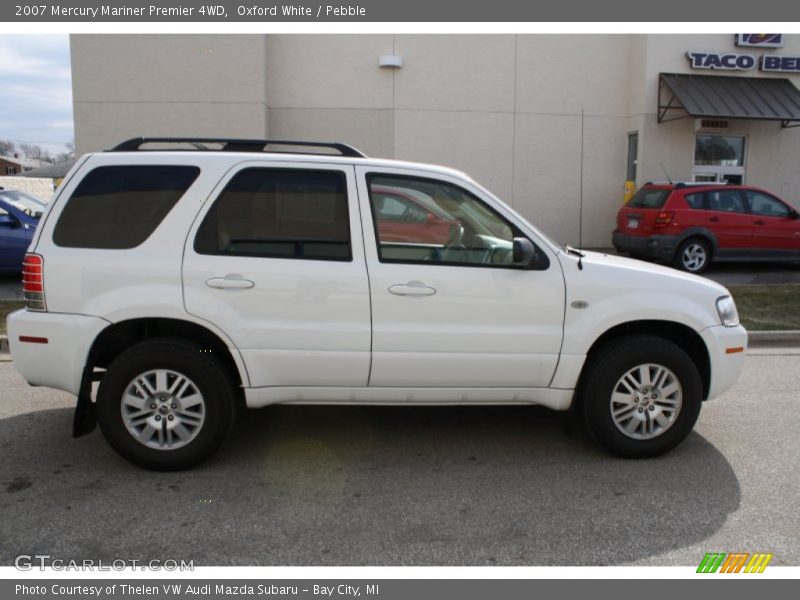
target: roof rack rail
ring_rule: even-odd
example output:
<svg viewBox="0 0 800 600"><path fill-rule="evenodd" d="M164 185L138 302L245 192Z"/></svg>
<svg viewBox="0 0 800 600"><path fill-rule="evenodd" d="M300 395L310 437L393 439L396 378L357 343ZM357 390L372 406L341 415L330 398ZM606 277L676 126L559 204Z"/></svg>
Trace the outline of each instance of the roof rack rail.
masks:
<svg viewBox="0 0 800 600"><path fill-rule="evenodd" d="M283 146L327 148L338 151L342 157L366 158L365 154L350 145L336 142L320 142L289 140L246 139L222 138L193 138L171 137L136 137L123 141L106 152L148 151L141 146L152 143L177 144L190 144L195 150L204 151L250 152L268 152L292 154L324 154L326 153L300 152L273 150L267 150L267 146ZM220 148L209 148L207 144L219 144Z"/></svg>

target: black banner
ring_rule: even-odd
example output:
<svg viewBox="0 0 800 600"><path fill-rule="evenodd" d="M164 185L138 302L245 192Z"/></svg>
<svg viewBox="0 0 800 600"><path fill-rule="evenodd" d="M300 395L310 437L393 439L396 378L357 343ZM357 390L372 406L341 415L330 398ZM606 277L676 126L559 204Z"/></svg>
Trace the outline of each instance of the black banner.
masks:
<svg viewBox="0 0 800 600"><path fill-rule="evenodd" d="M673 0L664 3L646 2L639 0L561 0L557 2L528 2L517 0L494 0L487 2L472 0L345 0L325 2L299 0L295 2L272 0L184 0L160 2L137 0L111 1L75 0L19 1L0 4L0 20L14 22L343 22L643 22L676 21L689 22L800 21L800 3L787 3L783 0L763 0L756 2L741 0Z"/></svg>

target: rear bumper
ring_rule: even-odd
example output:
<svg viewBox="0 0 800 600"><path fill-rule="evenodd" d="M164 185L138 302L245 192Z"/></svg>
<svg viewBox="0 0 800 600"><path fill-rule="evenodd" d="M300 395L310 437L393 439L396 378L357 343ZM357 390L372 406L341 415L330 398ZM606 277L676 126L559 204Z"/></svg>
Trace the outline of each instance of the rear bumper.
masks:
<svg viewBox="0 0 800 600"><path fill-rule="evenodd" d="M636 236L620 232L619 230L615 230L612 235L612 242L617 251L624 252L639 257L666 261L670 261L674 255L677 246L678 240L677 236L668 235Z"/></svg>
<svg viewBox="0 0 800 600"><path fill-rule="evenodd" d="M30 311L23 309L10 314L7 320L9 344L14 366L28 383L32 385L50 387L63 390L77 396L80 388L81 379L91 346L98 335L109 323L101 318L82 315L53 313Z"/></svg>
<svg viewBox="0 0 800 600"><path fill-rule="evenodd" d="M726 327L721 325L707 328L699 333L708 348L710 363L710 382L708 398L713 398L723 393L733 386L739 379L744 363L746 355L748 340L747 332L742 326L732 327Z"/></svg>

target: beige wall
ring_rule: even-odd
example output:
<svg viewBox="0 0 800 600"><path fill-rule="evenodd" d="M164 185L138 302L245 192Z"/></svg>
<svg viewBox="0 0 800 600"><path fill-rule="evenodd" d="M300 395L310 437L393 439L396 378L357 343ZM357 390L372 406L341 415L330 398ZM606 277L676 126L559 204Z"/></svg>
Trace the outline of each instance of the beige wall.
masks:
<svg viewBox="0 0 800 600"><path fill-rule="evenodd" d="M582 226L584 246L608 246L624 184L628 132L639 131L638 183L664 179L664 167L673 179L691 179L695 128L692 118L659 125L656 118L658 72L689 72L686 50L736 51L732 35L457 35L71 36L77 148L81 152L105 148L126 137L136 135L208 135L333 140L354 144L371 156L440 163L466 171L560 241L576 243ZM779 124L741 121L730 129L748 136L747 180L792 197L800 187L800 176L791 157L800 155L800 130L781 130ZM403 69L379 69L378 56L393 53L404 57ZM793 36L780 53L800 55L800 36ZM582 189L583 215L579 216Z"/></svg>
<svg viewBox="0 0 800 600"><path fill-rule="evenodd" d="M107 148L126 138L142 135L159 136L184 135L243 137L263 137L266 130L265 57L265 37L257 35L217 36L197 35L71 35L71 52L76 148L79 153Z"/></svg>

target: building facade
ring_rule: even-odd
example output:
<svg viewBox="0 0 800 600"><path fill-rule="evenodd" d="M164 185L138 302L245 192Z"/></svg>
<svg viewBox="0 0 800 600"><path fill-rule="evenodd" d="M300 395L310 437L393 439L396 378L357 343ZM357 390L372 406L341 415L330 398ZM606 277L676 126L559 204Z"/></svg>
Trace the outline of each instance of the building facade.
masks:
<svg viewBox="0 0 800 600"><path fill-rule="evenodd" d="M800 112L787 89L773 90L772 82L800 84L800 35L717 34L699 35L72 35L71 42L75 134L78 153L104 149L137 135L241 137L342 141L356 146L370 156L438 163L464 170L560 242L607 248L627 179L638 185L650 180L731 180L766 187L797 206L800 198L800 128L787 127ZM709 101L704 76L747 78L743 99L722 80L712 81L713 101ZM692 75L677 94L665 81L663 74Z"/></svg>

